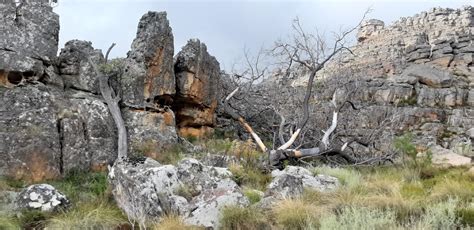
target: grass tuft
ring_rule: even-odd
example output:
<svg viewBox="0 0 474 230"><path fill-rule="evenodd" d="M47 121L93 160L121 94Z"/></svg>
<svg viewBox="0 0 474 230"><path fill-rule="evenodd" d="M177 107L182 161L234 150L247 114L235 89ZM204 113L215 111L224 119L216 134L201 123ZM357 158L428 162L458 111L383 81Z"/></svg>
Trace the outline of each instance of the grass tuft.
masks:
<svg viewBox="0 0 474 230"><path fill-rule="evenodd" d="M221 211L220 229L227 230L252 230L267 229L269 224L262 212L251 207L227 206Z"/></svg>

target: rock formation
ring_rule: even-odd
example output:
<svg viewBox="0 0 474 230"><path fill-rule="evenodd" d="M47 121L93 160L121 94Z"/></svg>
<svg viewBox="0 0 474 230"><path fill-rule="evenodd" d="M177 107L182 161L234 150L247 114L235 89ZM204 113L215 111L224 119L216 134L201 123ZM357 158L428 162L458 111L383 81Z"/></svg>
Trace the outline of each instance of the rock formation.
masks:
<svg viewBox="0 0 474 230"><path fill-rule="evenodd" d="M191 41L178 56L175 64L173 58L174 50L172 30L164 12L148 12L140 19L136 36L126 58L114 60L107 66L103 65L105 59L102 51L93 47L91 42L75 40L67 41L57 58L59 23L59 16L52 11L49 1L38 0L16 5L13 1L0 4L0 12L5 16L0 26L5 33L0 36L0 54L4 57L0 61L0 138L4 140L0 144L0 174L30 181L39 181L56 178L71 170L105 170L116 158L116 130L112 119L99 91L97 77L89 60L111 72L110 83L121 96L121 110L128 130L129 152L133 155L142 155L157 158L163 150L174 145L178 138L176 129L197 129L190 134L198 137L211 131L214 124L214 111L216 107L216 88L219 81L219 63L207 53L206 46L198 41ZM176 120L172 107L179 114ZM180 72L175 75L175 68Z"/></svg>
<svg viewBox="0 0 474 230"><path fill-rule="evenodd" d="M220 68L217 60L207 52L207 47L198 40L190 40L177 55L174 67L176 76L176 94L174 108L180 135L185 136L192 136L199 137L207 135L212 132L212 128L215 124L215 112L217 105L217 98L220 75Z"/></svg>
<svg viewBox="0 0 474 230"><path fill-rule="evenodd" d="M162 216L169 214L180 214L187 224L203 226L210 229L219 227L220 210L228 205L234 205L247 206L249 202L237 184L231 179L232 173L224 168L205 166L200 162L190 158L183 160L176 165L163 165L151 159L132 159L114 164L109 174L109 179L112 185L115 199L119 205L131 219L143 225L148 221L159 221Z"/></svg>
<svg viewBox="0 0 474 230"><path fill-rule="evenodd" d="M403 18L392 25L386 26L379 20L369 20L362 25L357 35L358 42L352 49L354 55L345 52L334 59L317 75L318 79L313 99L316 111L310 118L311 125L305 137L322 136L320 130L329 126L332 109L330 101L335 91L340 96L349 95L349 99L354 103L356 111L348 106L341 111L338 129L338 136L341 141L360 140L369 137L376 140L367 147L353 143L354 152L363 157L376 153L385 153L393 151L393 138L406 132L412 132L419 151L423 151L437 145L453 150L473 145L473 140L469 131L474 125L473 95L474 77L473 61L474 55L474 7L466 7L457 10L436 8L407 18ZM295 66L289 78L277 73L274 77L260 85L259 92L267 92L253 100L258 107L263 108L270 103L279 101L278 106L285 115L287 121L297 120L294 112L303 96L302 92L308 78L308 73L300 66ZM254 124L262 123L265 128L279 124L279 117L268 113L243 109L248 117L255 119ZM469 151L463 154L470 156L474 154L471 147ZM271 91L279 93L266 93Z"/></svg>
<svg viewBox="0 0 474 230"><path fill-rule="evenodd" d="M157 103L164 101L166 105L170 99L175 93L175 81L173 65L174 44L172 30L166 17L166 12L149 12L142 16L138 25L137 35L132 44L131 49L128 53L125 63L125 72L121 80L124 103L139 106Z"/></svg>

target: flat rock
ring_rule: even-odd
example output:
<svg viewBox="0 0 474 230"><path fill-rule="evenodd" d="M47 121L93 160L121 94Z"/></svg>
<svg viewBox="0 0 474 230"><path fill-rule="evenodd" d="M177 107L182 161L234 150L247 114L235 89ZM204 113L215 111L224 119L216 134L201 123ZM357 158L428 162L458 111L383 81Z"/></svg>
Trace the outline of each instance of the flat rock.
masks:
<svg viewBox="0 0 474 230"><path fill-rule="evenodd" d="M452 150L443 148L443 147L437 145L432 147L431 146L430 150L432 154L432 164L434 165L448 167L462 166L471 165L471 158L460 155L453 152Z"/></svg>

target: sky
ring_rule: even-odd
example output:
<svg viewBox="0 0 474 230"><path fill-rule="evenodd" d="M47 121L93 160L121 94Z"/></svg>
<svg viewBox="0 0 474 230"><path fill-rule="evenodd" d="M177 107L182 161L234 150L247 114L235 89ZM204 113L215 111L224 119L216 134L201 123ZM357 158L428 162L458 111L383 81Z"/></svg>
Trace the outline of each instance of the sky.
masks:
<svg viewBox="0 0 474 230"><path fill-rule="evenodd" d="M125 57L136 34L138 22L142 15L149 11L166 11L174 35L175 53L179 52L189 39L198 38L207 45L209 53L217 58L223 70L230 70L234 65L242 62L245 48L251 53L256 53L262 47L270 47L277 39L285 39L291 32L291 21L297 17L308 32L319 30L327 34L357 25L367 8L373 9L367 17L383 20L387 26L401 17L411 16L434 7L441 7L458 8L468 5L474 5L474 0L403 0L399 1L391 0L380 1L370 0L268 0L93 0L59 0L58 5L53 10L60 15L60 50L64 43L72 39L92 41L94 48L105 51L113 42L117 44L110 54L111 57Z"/></svg>

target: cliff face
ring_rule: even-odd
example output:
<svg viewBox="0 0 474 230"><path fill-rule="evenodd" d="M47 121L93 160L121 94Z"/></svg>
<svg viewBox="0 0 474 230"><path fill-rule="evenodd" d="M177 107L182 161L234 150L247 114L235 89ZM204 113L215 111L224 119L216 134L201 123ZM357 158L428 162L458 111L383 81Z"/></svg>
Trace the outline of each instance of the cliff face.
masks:
<svg viewBox="0 0 474 230"><path fill-rule="evenodd" d="M437 144L454 150L471 146L473 142L474 111L474 8L467 7L457 10L435 8L427 12L423 12L412 17L403 18L388 27L380 20L370 19L362 25L357 35L358 43L352 48L354 55L344 53L327 65L318 75L320 87L316 89L313 106L320 111L313 115L313 125L322 129L328 126L331 108L326 106L335 90L341 95L349 94L351 101L355 103L358 110L344 109L340 117L339 135L345 140L366 137L373 133L380 133L373 148L380 152L386 152L390 150L393 137L406 132L412 132L420 150ZM290 84L296 89L303 87L307 81L306 73L297 68L294 80L282 84ZM365 147L355 146L360 154L369 150ZM381 132L375 131L382 128Z"/></svg>

